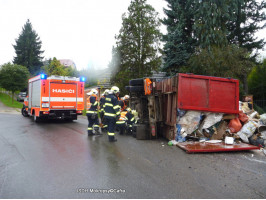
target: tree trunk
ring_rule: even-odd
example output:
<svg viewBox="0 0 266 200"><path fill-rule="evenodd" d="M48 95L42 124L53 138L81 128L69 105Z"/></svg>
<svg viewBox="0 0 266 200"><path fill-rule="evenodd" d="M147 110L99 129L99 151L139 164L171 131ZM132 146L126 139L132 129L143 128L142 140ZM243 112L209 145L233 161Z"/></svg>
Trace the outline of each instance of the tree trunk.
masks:
<svg viewBox="0 0 266 200"><path fill-rule="evenodd" d="M243 83L244 91L245 95L248 95L248 85L247 78L247 74L244 74L243 79Z"/></svg>
<svg viewBox="0 0 266 200"><path fill-rule="evenodd" d="M12 104L13 104L14 98L14 92L12 90L12 98L11 96L12 100Z"/></svg>

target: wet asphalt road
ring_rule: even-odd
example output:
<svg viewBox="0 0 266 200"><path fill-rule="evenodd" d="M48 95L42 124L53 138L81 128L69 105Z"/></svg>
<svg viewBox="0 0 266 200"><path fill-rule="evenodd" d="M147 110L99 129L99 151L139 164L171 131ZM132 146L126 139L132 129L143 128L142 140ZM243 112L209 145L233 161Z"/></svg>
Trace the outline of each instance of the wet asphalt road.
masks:
<svg viewBox="0 0 266 200"><path fill-rule="evenodd" d="M137 140L130 136L123 136L117 135L118 142L110 144L107 140L107 135L87 137L86 133L87 121L85 117L73 122L50 122L35 124L31 118L25 118L18 114L0 114L0 198L266 198L266 157L259 151L236 152L230 153L188 154L177 147L167 145L167 140ZM106 191L98 192L91 192L92 189L106 189Z"/></svg>

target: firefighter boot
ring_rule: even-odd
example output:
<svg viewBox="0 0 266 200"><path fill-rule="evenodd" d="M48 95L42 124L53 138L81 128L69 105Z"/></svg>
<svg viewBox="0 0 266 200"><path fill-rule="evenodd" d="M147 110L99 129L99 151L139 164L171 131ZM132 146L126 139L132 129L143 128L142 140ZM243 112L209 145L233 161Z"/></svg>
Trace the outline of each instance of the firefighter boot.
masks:
<svg viewBox="0 0 266 200"><path fill-rule="evenodd" d="M107 127L103 127L105 128L102 128L102 132L106 133L107 131Z"/></svg>
<svg viewBox="0 0 266 200"><path fill-rule="evenodd" d="M133 130L132 127L128 127L127 129L127 133L128 135L132 135Z"/></svg>
<svg viewBox="0 0 266 200"><path fill-rule="evenodd" d="M94 127L95 133L96 134L98 135L101 134L99 129L100 128L96 126Z"/></svg>
<svg viewBox="0 0 266 200"><path fill-rule="evenodd" d="M94 135L92 131L93 130L88 130L88 136L93 136Z"/></svg>
<svg viewBox="0 0 266 200"><path fill-rule="evenodd" d="M109 142L116 142L118 140L113 136L108 136Z"/></svg>

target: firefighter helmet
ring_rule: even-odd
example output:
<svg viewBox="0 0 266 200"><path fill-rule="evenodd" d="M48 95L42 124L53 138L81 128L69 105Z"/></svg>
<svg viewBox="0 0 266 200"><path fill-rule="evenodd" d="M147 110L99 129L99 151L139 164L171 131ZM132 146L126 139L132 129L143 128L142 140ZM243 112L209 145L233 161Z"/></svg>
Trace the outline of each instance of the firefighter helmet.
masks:
<svg viewBox="0 0 266 200"><path fill-rule="evenodd" d="M106 89L103 94L104 95L108 95L109 93L109 89Z"/></svg>
<svg viewBox="0 0 266 200"><path fill-rule="evenodd" d="M91 93L97 95L98 93L99 92L95 89L93 89L92 88Z"/></svg>
<svg viewBox="0 0 266 200"><path fill-rule="evenodd" d="M119 93L120 92L118 87L117 86L113 86L111 89L111 92L112 90L114 94Z"/></svg>
<svg viewBox="0 0 266 200"><path fill-rule="evenodd" d="M130 96L129 95L125 95L123 100L129 100Z"/></svg>

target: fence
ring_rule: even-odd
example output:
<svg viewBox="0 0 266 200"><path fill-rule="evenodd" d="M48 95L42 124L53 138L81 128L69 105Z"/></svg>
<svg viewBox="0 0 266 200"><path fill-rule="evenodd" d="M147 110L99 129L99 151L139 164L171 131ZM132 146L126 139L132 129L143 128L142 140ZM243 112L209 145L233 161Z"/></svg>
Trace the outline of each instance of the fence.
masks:
<svg viewBox="0 0 266 200"><path fill-rule="evenodd" d="M254 100L254 103L258 106L264 109L265 111L266 109L266 100Z"/></svg>

